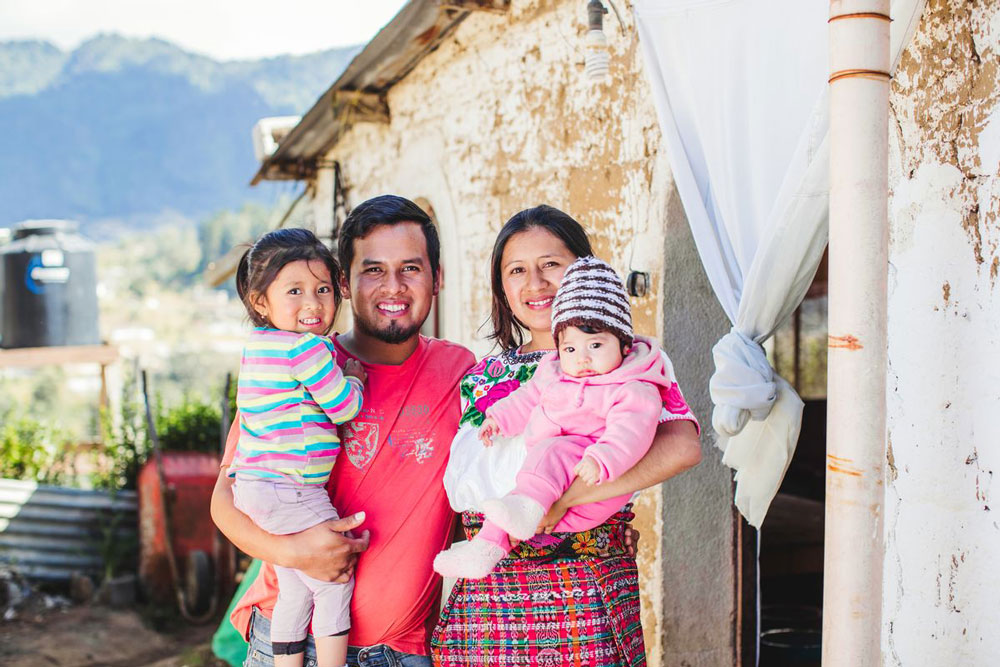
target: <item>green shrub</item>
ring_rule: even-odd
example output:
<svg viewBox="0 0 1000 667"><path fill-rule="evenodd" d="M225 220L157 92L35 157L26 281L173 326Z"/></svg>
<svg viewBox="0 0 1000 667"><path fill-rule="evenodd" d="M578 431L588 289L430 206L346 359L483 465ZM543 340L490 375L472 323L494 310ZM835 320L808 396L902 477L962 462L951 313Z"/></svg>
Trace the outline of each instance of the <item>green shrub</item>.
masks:
<svg viewBox="0 0 1000 667"><path fill-rule="evenodd" d="M220 408L188 397L180 405L157 414L156 423L161 451L193 451L218 453L220 448L220 431L221 415Z"/></svg>
<svg viewBox="0 0 1000 667"><path fill-rule="evenodd" d="M0 428L0 477L33 481L46 484L61 484L72 474L72 463L71 448L61 433L52 426L27 416L14 417L12 413L7 413L3 418Z"/></svg>

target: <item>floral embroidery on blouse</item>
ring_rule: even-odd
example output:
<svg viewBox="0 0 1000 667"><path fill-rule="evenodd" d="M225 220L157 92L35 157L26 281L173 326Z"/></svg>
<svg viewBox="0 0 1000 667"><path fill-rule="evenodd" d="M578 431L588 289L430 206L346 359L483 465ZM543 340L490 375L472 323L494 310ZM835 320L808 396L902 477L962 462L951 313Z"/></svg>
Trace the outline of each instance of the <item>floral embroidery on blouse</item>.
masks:
<svg viewBox="0 0 1000 667"><path fill-rule="evenodd" d="M531 379L540 360L548 351L540 351L521 353L517 349L504 352L499 355L485 357L463 377L460 386L462 409L460 425L470 424L478 428L484 420L486 410L495 403L512 393L522 384Z"/></svg>

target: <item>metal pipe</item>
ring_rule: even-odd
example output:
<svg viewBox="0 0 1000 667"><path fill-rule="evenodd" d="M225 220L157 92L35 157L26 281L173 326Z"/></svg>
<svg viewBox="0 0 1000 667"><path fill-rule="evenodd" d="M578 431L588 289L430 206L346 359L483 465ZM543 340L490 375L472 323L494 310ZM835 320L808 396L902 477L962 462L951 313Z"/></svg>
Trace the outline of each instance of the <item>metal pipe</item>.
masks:
<svg viewBox="0 0 1000 667"><path fill-rule="evenodd" d="M888 188L889 0L830 0L830 196L828 410L823 635L823 665L827 667L876 667L881 664L880 645L884 542L883 517L885 457L886 316L887 308Z"/></svg>

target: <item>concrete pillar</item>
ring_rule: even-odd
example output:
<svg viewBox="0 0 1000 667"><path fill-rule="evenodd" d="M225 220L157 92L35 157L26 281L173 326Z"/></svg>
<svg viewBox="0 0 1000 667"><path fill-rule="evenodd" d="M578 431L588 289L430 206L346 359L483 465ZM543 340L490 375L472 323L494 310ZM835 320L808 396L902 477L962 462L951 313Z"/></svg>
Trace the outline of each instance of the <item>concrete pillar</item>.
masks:
<svg viewBox="0 0 1000 667"><path fill-rule="evenodd" d="M709 285L678 195L674 189L667 202L664 257L663 306L663 340L686 398L703 425L701 465L662 485L659 499L662 507L662 597L660 605L662 666L667 667L717 667L739 664L739 646L735 626L739 606L736 525L731 471L721 463L721 452L712 443L710 418L712 406L707 389L714 367L710 348L730 330L730 324Z"/></svg>

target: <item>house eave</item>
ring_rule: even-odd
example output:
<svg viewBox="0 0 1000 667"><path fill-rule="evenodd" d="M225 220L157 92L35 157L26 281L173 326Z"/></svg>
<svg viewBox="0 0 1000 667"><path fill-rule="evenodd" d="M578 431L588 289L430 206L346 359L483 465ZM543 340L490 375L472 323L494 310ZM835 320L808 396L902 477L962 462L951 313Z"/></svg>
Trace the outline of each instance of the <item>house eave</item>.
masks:
<svg viewBox="0 0 1000 667"><path fill-rule="evenodd" d="M506 12L509 7L509 0L410 0L397 14L363 49L278 146L275 152L262 163L250 185L255 185L264 180L301 180L311 178L319 168L319 161L356 122L388 123L390 115L386 97L388 90L401 80L453 33L459 24L474 11Z"/></svg>

